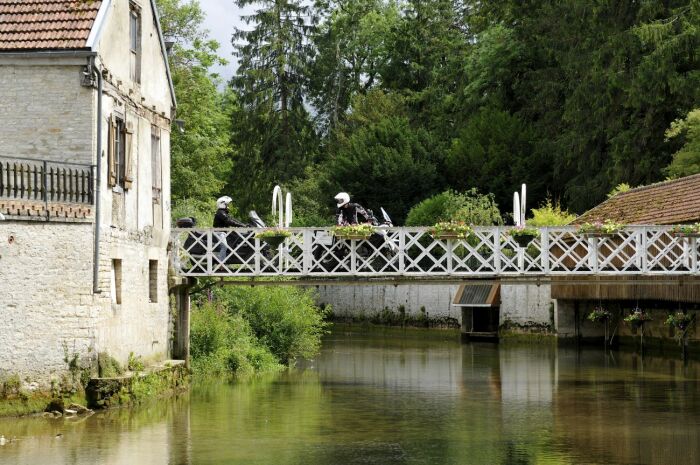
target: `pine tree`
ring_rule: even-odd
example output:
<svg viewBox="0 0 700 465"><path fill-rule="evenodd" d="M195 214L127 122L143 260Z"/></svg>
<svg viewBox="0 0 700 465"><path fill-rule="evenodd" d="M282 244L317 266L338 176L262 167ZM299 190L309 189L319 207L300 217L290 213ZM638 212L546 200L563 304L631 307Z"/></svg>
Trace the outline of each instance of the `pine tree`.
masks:
<svg viewBox="0 0 700 465"><path fill-rule="evenodd" d="M285 182L300 174L313 157L316 137L305 106L304 91L307 64L312 51L308 38L314 23L310 9L298 0L237 0L236 5L242 8L254 4L258 5L256 12L242 18L250 29L237 29L233 36L236 54L239 58L239 68L231 83L241 103L241 111L233 116L233 142L238 148L232 187L245 207L265 205L275 183Z"/></svg>

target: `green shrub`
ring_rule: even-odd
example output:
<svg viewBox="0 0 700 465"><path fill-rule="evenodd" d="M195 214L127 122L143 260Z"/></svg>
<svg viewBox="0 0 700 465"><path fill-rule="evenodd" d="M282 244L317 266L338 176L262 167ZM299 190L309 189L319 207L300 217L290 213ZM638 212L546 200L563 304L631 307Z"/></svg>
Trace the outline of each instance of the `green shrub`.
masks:
<svg viewBox="0 0 700 465"><path fill-rule="evenodd" d="M412 207L408 214L406 221L406 226L431 226L437 223L451 221L457 221L480 226L485 225L502 224L500 212L492 194L485 195L481 194L475 189L471 189L462 193L451 191L446 191L424 200Z"/></svg>
<svg viewBox="0 0 700 465"><path fill-rule="evenodd" d="M240 314L233 315L225 310L219 309L209 302L193 309L191 319L191 336L190 349L194 373L213 376L238 375L245 375L258 372L279 370L281 366L274 355L265 346L258 342L248 322Z"/></svg>
<svg viewBox="0 0 700 465"><path fill-rule="evenodd" d="M316 355L320 349L322 335L326 332L327 324L324 320L325 312L315 304L312 291L291 287L254 287L252 288L222 288L216 290L215 295L223 306L233 313L245 319L249 324L258 340L272 352L280 362L286 364L291 363L298 357L311 357Z"/></svg>
<svg viewBox="0 0 700 465"><path fill-rule="evenodd" d="M98 355L98 373L99 377L104 378L109 378L118 376L123 374L123 369L117 360L112 357L106 352L100 352Z"/></svg>
<svg viewBox="0 0 700 465"><path fill-rule="evenodd" d="M576 215L562 209L559 203L552 203L551 199L548 199L545 203L538 208L532 209L532 217L527 221L527 225L535 227L560 226L568 225L570 223L576 218Z"/></svg>

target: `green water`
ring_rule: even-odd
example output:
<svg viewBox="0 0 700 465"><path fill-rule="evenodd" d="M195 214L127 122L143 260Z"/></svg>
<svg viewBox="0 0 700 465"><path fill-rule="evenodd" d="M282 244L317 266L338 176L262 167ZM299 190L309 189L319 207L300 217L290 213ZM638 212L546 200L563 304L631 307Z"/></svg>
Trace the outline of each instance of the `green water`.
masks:
<svg viewBox="0 0 700 465"><path fill-rule="evenodd" d="M83 420L0 419L0 435L16 439L0 448L0 464L383 464L700 464L700 367L696 362L685 365L673 358L647 357L643 360L631 353L604 354L602 350L581 351L544 346L461 344L453 332L426 339L416 337L416 332L370 335L338 329L325 340L322 355L287 373L243 383L194 385L189 394L148 407L101 412Z"/></svg>

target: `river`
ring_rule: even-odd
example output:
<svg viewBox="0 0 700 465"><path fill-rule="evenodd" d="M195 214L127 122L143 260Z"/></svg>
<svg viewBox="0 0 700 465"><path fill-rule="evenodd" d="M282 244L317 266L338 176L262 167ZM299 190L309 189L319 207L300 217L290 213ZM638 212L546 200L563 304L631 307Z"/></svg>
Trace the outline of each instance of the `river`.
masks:
<svg viewBox="0 0 700 465"><path fill-rule="evenodd" d="M32 418L0 419L0 433L12 440L0 448L0 464L150 464L297 464L301 465L342 464L523 464L700 464L700 364L671 358L645 357L630 353L536 345L461 343L454 332L406 330L366 333L339 327L324 340L321 356L284 373L233 383L195 383L188 393L146 406L102 412L80 420Z"/></svg>

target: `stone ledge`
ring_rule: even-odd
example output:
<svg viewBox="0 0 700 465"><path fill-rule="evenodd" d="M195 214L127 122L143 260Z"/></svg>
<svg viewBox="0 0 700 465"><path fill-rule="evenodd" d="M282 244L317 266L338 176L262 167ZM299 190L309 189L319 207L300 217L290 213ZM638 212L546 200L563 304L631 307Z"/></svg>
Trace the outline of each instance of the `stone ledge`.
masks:
<svg viewBox="0 0 700 465"><path fill-rule="evenodd" d="M137 391L151 391L156 396L166 395L186 387L189 374L184 360L168 360L147 368L144 372L130 373L123 376L108 378L91 378L85 390L88 407L94 409L102 409L142 401ZM152 389L137 389L139 383L145 383L151 385Z"/></svg>

